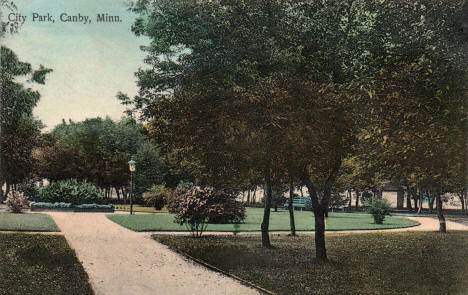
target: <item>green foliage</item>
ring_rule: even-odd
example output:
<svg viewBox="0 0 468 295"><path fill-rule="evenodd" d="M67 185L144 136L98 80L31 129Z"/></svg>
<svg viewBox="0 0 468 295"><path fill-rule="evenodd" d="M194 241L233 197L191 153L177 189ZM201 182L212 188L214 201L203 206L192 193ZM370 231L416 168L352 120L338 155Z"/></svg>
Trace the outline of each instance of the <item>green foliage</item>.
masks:
<svg viewBox="0 0 468 295"><path fill-rule="evenodd" d="M161 183L168 172L164 157L159 153L158 148L145 137L143 127L134 120L130 118L123 119L119 122L115 122L110 119L93 118L80 122L65 122L55 127L51 133L44 136L44 143L40 150L36 152L39 169L39 175L50 180L62 180L70 178L89 181L103 188L113 187L118 188L127 186L130 178L128 162L133 155L137 163L137 169L133 179L135 192L138 197L153 185Z"/></svg>
<svg viewBox="0 0 468 295"><path fill-rule="evenodd" d="M23 209L27 208L29 206L29 202L27 198L22 194L18 192L14 191L15 192L10 193L7 198L5 203L11 212L16 213L21 213Z"/></svg>
<svg viewBox="0 0 468 295"><path fill-rule="evenodd" d="M183 193L173 196L177 203L175 220L178 224L185 224L190 230L194 236L201 236L205 230L208 223L238 223L243 221L245 217L245 208L236 199L235 195L222 190L217 190L211 187L202 188L194 186Z"/></svg>
<svg viewBox="0 0 468 295"><path fill-rule="evenodd" d="M172 190L167 188L163 185L156 185L158 186L153 186L149 191L145 193L143 197L146 205L149 206L153 207L157 210L161 210L168 202L168 201L173 193Z"/></svg>
<svg viewBox="0 0 468 295"><path fill-rule="evenodd" d="M382 224L385 218L385 215L390 215L391 209L390 205L386 199L377 198L373 198L365 202L366 209L368 213L372 214L373 217L376 224Z"/></svg>
<svg viewBox="0 0 468 295"><path fill-rule="evenodd" d="M30 177L34 171L35 165L32 155L32 150L38 145L42 123L34 118L33 114L33 110L40 98L39 92L33 90L31 86L35 83L44 84L46 75L52 70L40 66L39 72L33 70L30 64L19 60L17 56L11 49L1 46L1 59L0 104L0 187L6 182L10 184L17 184ZM23 83L18 82L18 81L27 80ZM2 6L6 3L2 1Z"/></svg>
<svg viewBox="0 0 468 295"><path fill-rule="evenodd" d="M75 208L84 209L112 209L113 207L112 205L106 204L97 204L94 203L90 204L86 204L76 205Z"/></svg>
<svg viewBox="0 0 468 295"><path fill-rule="evenodd" d="M54 203L55 202L60 202L71 203L75 205L81 204L100 203L104 202L104 197L99 190L94 184L86 182L79 182L72 180L67 180L61 181L46 186L39 189L39 193L37 201Z"/></svg>
<svg viewBox="0 0 468 295"><path fill-rule="evenodd" d="M72 203L58 202L53 203L47 202L31 202L30 207L32 208L30 209L39 208L51 209L56 208L72 208L73 204Z"/></svg>

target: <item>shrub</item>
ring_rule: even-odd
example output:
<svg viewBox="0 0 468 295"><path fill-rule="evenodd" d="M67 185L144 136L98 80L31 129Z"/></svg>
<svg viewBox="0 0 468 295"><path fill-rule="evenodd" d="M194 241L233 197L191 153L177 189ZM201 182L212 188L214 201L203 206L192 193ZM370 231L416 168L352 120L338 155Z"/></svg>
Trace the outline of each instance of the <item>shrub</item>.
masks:
<svg viewBox="0 0 468 295"><path fill-rule="evenodd" d="M161 210L167 203L171 196L172 192L171 190L167 188L163 185L156 185L158 186L153 186L148 192L144 194L144 197L145 205L152 207L153 207L157 210Z"/></svg>
<svg viewBox="0 0 468 295"><path fill-rule="evenodd" d="M377 198L373 198L365 202L365 205L368 213L372 214L373 217L376 224L382 224L385 217L385 215L390 215L391 209L390 205L386 199Z"/></svg>
<svg viewBox="0 0 468 295"><path fill-rule="evenodd" d="M31 205L31 209L38 208L52 209L53 208L71 208L72 206L72 204L71 203L59 202L52 203L44 202L31 202L30 207Z"/></svg>
<svg viewBox="0 0 468 295"><path fill-rule="evenodd" d="M175 213L175 215L178 211L178 198L182 196L184 194L194 186L193 183L189 182L181 181L168 199L167 202L166 206L168 210L171 213Z"/></svg>
<svg viewBox="0 0 468 295"><path fill-rule="evenodd" d="M37 201L44 202L51 202L49 203L60 202L71 203L75 205L79 204L94 203L101 203L104 201L104 197L96 186L91 183L85 182L77 182L73 180L63 180L65 181L60 181L41 188L39 190Z"/></svg>
<svg viewBox="0 0 468 295"><path fill-rule="evenodd" d="M11 212L16 213L21 213L23 209L27 208L29 206L29 202L27 198L22 194L18 192L14 191L15 192L10 193L7 198L6 200L6 204Z"/></svg>
<svg viewBox="0 0 468 295"><path fill-rule="evenodd" d="M98 204L80 204L82 205L78 205L74 206L77 208L84 209L112 209L113 207L112 205Z"/></svg>
<svg viewBox="0 0 468 295"><path fill-rule="evenodd" d="M18 185L18 191L21 193L30 200L36 200L38 196L38 188L36 184L37 180L38 179L29 179L24 181Z"/></svg>
<svg viewBox="0 0 468 295"><path fill-rule="evenodd" d="M175 194L173 198L173 203L177 205L172 209L176 212L175 222L186 225L194 236L201 236L206 228L207 223L234 223L243 221L245 217L245 207L234 199L236 199L235 194L227 192L223 190L218 190L211 187L202 188L193 186L186 191L180 190L181 194Z"/></svg>

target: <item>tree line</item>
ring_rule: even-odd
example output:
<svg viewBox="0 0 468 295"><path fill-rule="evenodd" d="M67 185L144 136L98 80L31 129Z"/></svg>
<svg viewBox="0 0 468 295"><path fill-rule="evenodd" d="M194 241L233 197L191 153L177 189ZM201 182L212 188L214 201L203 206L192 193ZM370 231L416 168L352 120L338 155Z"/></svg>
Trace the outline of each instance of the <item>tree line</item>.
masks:
<svg viewBox="0 0 468 295"><path fill-rule="evenodd" d="M198 183L220 187L250 187L263 184L266 192L264 218L261 226L263 246L270 247L268 231L273 187L277 185L300 184L306 186L311 197L315 219L316 258L327 260L324 235L326 214L333 194L351 173L363 186L371 188L377 179L390 179L405 185L415 194L429 193L435 197L441 230L446 230L440 197L444 193L465 190L466 108L467 31L463 24L467 6L463 0L450 2L433 0L403 1L345 0L325 1L231 1L227 0L199 1L139 0L130 7L138 16L132 28L135 34L150 37L151 43L142 49L148 54L145 62L151 66L136 73L141 92L134 98L120 96L124 104L133 104L147 124L150 136L172 154L175 159L195 176ZM348 189L358 184L348 184Z"/></svg>

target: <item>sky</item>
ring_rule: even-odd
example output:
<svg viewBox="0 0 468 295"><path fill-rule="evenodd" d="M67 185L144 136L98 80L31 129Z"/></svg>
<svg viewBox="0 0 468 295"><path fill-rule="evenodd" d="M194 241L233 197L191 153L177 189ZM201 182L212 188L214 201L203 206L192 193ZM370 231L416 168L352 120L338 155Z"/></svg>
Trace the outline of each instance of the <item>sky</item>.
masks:
<svg viewBox="0 0 468 295"><path fill-rule="evenodd" d="M41 98L34 112L35 116L46 125L46 130L50 130L64 119L78 121L99 116L103 117L108 116L116 121L122 117L124 108L116 98L116 94L120 91L133 97L137 92L136 79L134 74L140 67L144 67L144 55L139 46L149 44L148 39L136 36L130 31L136 15L128 10L125 0L14 0L18 8L18 13L27 17L18 34L11 35L2 40L2 46L7 46L15 52L21 61L29 62L36 68L41 64L54 70L48 75L44 86L34 86L41 94ZM59 19L62 13L69 15L85 15L90 17L91 24L63 22ZM106 23L95 21L98 13L120 16L122 22ZM34 13L41 15L50 14L55 22L45 22L31 21ZM8 12L3 12L3 18L8 17Z"/></svg>

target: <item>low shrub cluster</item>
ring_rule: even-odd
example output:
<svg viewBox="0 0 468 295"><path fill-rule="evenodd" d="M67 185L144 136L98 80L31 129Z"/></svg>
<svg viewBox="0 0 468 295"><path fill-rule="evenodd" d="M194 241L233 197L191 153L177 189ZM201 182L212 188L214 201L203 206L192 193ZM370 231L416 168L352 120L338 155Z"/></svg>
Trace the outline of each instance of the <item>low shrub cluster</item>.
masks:
<svg viewBox="0 0 468 295"><path fill-rule="evenodd" d="M372 214L373 217L376 224L382 224L385 218L385 215L390 215L391 209L389 202L385 199L377 198L372 198L365 202L366 209L368 213Z"/></svg>
<svg viewBox="0 0 468 295"><path fill-rule="evenodd" d="M173 205L170 210L177 215L175 217L175 222L186 225L194 236L201 236L206 228L207 223L237 223L242 222L245 218L245 208L241 203L236 201L235 193L231 193L224 190L220 190L210 187L202 187L193 186L189 189L179 190L180 194L174 194L172 203Z"/></svg>
<svg viewBox="0 0 468 295"><path fill-rule="evenodd" d="M144 194L144 201L146 206L154 207L157 210L161 210L168 202L173 192L169 189L167 188L163 185L156 185L158 186L153 186L149 191Z"/></svg>
<svg viewBox="0 0 468 295"><path fill-rule="evenodd" d="M59 181L59 182L48 185L39 189L38 194L36 201L53 203L57 202L72 203L73 205L86 204L94 203L99 204L103 203L104 197L99 190L94 184L86 182L79 182L72 180Z"/></svg>
<svg viewBox="0 0 468 295"><path fill-rule="evenodd" d="M30 204L32 210L37 209L91 209L113 209L113 205L99 204L94 203L88 204L73 205L72 203L58 202L52 203L46 202L31 202L31 206Z"/></svg>
<svg viewBox="0 0 468 295"><path fill-rule="evenodd" d="M10 193L7 198L5 202L10 211L14 213L21 213L23 209L28 208L29 204L29 202L27 198L21 193L15 191L11 193Z"/></svg>
<svg viewBox="0 0 468 295"><path fill-rule="evenodd" d="M80 204L82 205L78 205L74 206L75 208L86 209L112 209L113 207L112 205L100 204Z"/></svg>
<svg viewBox="0 0 468 295"><path fill-rule="evenodd" d="M46 209L65 208L72 208L72 203L58 202L53 203L43 202L31 202L31 209L39 208Z"/></svg>

